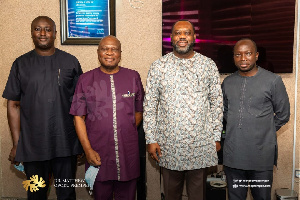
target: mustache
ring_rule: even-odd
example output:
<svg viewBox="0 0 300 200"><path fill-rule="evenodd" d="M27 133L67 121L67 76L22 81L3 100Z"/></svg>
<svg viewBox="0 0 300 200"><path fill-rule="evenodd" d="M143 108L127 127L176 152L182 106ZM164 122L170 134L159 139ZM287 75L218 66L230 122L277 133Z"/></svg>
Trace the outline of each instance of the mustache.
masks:
<svg viewBox="0 0 300 200"><path fill-rule="evenodd" d="M176 45L180 42L185 42L189 43L186 39L182 38L180 39L175 43Z"/></svg>

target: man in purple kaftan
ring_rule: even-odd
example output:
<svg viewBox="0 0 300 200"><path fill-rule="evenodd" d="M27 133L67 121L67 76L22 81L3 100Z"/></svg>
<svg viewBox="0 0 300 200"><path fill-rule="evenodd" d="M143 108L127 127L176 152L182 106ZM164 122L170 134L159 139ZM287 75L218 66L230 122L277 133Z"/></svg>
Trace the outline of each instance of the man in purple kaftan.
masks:
<svg viewBox="0 0 300 200"><path fill-rule="evenodd" d="M140 77L136 71L118 66L121 56L121 45L118 39L112 36L107 36L100 41L98 49L98 57L101 64L100 68L97 68L81 75L78 81L72 103L70 114L75 115L75 125L78 137L86 154L88 165L101 166L95 182L93 191L95 199L112 199L113 193L116 200L121 196L125 195L128 200L135 199L136 181L139 176L139 159L138 134L136 126L141 122L142 118L144 92Z"/></svg>

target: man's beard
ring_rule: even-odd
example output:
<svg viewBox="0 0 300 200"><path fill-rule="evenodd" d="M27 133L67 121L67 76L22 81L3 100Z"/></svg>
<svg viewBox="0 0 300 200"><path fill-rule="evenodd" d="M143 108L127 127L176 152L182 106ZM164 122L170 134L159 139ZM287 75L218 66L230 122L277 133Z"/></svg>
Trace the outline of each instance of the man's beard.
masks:
<svg viewBox="0 0 300 200"><path fill-rule="evenodd" d="M193 50L193 48L195 44L195 40L193 40L193 42L189 44L183 49L182 49L175 44L177 43L172 42L173 49L179 54L185 54ZM187 41L185 40L180 40L177 42L182 41Z"/></svg>
<svg viewBox="0 0 300 200"><path fill-rule="evenodd" d="M34 42L35 47L42 50L46 50L50 49L54 46L54 42L52 43L42 44L38 42Z"/></svg>
<svg viewBox="0 0 300 200"><path fill-rule="evenodd" d="M44 50L51 49L52 45L51 47L49 44L44 45L42 44L38 44L38 46L39 48Z"/></svg>

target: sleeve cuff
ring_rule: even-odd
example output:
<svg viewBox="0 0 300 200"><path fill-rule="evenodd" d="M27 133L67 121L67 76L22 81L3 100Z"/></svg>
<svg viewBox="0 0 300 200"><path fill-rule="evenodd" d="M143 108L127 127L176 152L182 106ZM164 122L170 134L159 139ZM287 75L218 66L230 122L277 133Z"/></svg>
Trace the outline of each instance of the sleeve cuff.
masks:
<svg viewBox="0 0 300 200"><path fill-rule="evenodd" d="M146 144L158 143L154 140L150 139L151 140L146 140Z"/></svg>

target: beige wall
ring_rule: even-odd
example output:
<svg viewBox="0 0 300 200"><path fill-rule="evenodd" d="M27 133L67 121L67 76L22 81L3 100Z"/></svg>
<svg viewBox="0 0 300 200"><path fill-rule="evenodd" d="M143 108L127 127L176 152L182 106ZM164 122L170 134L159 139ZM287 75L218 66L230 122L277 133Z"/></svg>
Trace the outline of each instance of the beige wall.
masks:
<svg viewBox="0 0 300 200"><path fill-rule="evenodd" d="M68 52L76 56L79 60L85 72L98 66L98 62L96 52L97 46L79 45L64 46L60 45L60 9L59 0L42 0L38 1L32 0L1 0L0 3L0 43L1 49L0 70L1 74L0 85L0 93L2 94L5 86L11 65L15 58L34 48L30 36L30 25L32 20L39 15L49 15L57 24L58 36L55 45L59 48ZM116 0L116 24L117 36L120 40L122 44L122 58L121 65L125 67L137 70L141 75L143 83L145 83L147 72L151 63L161 56L161 13L162 9L160 0L143 0L143 5L141 9L135 9L131 7L128 0ZM25 180L25 176L13 169L7 160L11 145L11 140L6 117L6 101L2 98L0 101L0 144L1 148L0 153L1 157L0 162L0 197L26 197L26 193L22 186L22 181ZM274 188L285 187L291 188L292 160L292 151L294 116L294 97L295 73L290 74L281 74L286 85L291 103L291 121L278 132L279 154L278 168L274 170ZM148 200L155 200L159 199L159 172L154 163L147 158ZM78 199L90 199L87 192L84 188L77 188ZM78 168L77 178L83 178L83 165ZM296 163L299 169L299 148L300 140L298 135L298 147ZM297 130L300 131L300 122L299 117L300 109L298 106L298 115ZM55 198L54 189L51 190L51 198ZM299 184L295 184L295 190L299 191ZM300 87L300 81L298 81L298 87ZM300 99L299 91L298 93L298 99Z"/></svg>

